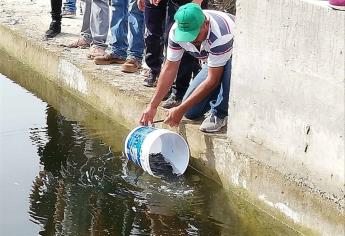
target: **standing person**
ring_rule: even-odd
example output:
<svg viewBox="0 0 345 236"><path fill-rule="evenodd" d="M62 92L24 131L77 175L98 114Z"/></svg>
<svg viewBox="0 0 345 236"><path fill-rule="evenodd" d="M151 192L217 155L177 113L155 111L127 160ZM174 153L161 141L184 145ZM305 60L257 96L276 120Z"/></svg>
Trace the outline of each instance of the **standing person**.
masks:
<svg viewBox="0 0 345 236"><path fill-rule="evenodd" d="M61 17L71 18L76 16L76 0L65 0L64 4L63 2L63 7L61 15L63 16Z"/></svg>
<svg viewBox="0 0 345 236"><path fill-rule="evenodd" d="M146 54L145 59L146 63L150 69L149 75L144 81L144 86L151 87L156 86L157 80L160 73L163 60L163 55L164 45L168 44L164 35L167 35L174 21L173 17L179 7L192 1L193 0L138 0L138 5L143 7L140 9L145 11L145 22L147 30L147 34L145 36ZM188 87L193 74L195 75L199 70L200 68L198 60L189 54L184 54L181 60L182 62L177 75L176 80L172 88L170 97L163 103L163 107L168 109L180 104L185 93ZM200 5L203 1L203 7L206 8L208 1L196 0Z"/></svg>
<svg viewBox="0 0 345 236"><path fill-rule="evenodd" d="M87 55L87 59L93 59L97 56L102 56L105 54L105 50L107 46L106 41L108 33L109 25L109 4L108 0L85 0L85 9L83 18L83 22L81 32L81 37L74 42L69 45L70 48L85 48L91 46L89 53Z"/></svg>
<svg viewBox="0 0 345 236"><path fill-rule="evenodd" d="M109 52L102 56L95 57L94 61L96 65L115 64L123 64L121 69L123 72L132 73L136 72L140 69L143 56L144 46L144 15L138 8L136 0L111 0L112 11L111 28L111 39L109 45Z"/></svg>
<svg viewBox="0 0 345 236"><path fill-rule="evenodd" d="M345 0L330 0L328 1L330 6L330 7L336 10L340 10L345 11Z"/></svg>
<svg viewBox="0 0 345 236"><path fill-rule="evenodd" d="M226 125L227 120L231 70L231 61L233 40L234 16L218 11L206 10L202 10L198 4L190 3L179 8L174 17L175 23L170 31L166 60L159 78L156 91L148 106L141 116L140 123L146 125L152 123L157 111L157 108L164 97L168 92L178 72L182 56L185 51L197 58L204 60L206 63L191 83L180 105L168 110L168 114L164 122L171 126L177 126L180 122L183 116L189 119L196 119L203 116L208 110L212 110L200 126L200 130L204 132L216 132Z"/></svg>
<svg viewBox="0 0 345 236"><path fill-rule="evenodd" d="M51 16L52 20L50 24L49 28L45 33L45 37L48 38L53 38L61 32L61 14L62 0L51 0Z"/></svg>

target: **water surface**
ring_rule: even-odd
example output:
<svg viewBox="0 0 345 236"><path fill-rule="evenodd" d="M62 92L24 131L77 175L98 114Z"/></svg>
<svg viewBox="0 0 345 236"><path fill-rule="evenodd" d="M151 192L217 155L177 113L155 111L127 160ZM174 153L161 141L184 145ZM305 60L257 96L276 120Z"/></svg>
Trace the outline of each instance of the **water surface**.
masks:
<svg viewBox="0 0 345 236"><path fill-rule="evenodd" d="M297 231L278 221L237 197L225 192L222 187L189 168L184 176L173 182L166 181L150 176L134 165L126 160L122 153L124 140L129 130L121 125L110 120L106 115L94 110L59 87L43 78L38 74L1 52L0 69L0 95L0 235L69 235L73 236L82 235L238 235L300 235Z"/></svg>

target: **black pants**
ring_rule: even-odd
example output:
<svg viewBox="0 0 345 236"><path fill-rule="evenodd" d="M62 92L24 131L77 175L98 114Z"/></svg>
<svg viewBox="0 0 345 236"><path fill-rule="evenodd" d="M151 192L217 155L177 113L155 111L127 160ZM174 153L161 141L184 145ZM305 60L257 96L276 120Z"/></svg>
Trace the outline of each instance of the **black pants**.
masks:
<svg viewBox="0 0 345 236"><path fill-rule="evenodd" d="M59 21L61 21L61 12L62 4L62 0L51 0L51 14L52 20Z"/></svg>
<svg viewBox="0 0 345 236"><path fill-rule="evenodd" d="M145 22L147 30L147 33L145 37L145 43L146 49L145 60L150 69L153 74L158 75L160 72L163 61L163 55L164 45L167 45L168 34L170 29L174 22L174 15L179 7L193 0L162 0L157 7L149 3L149 0L145 0ZM193 72L197 73L200 69L198 60L186 52L182 58L176 80L173 86L172 91L177 97L182 99L189 85ZM203 4L205 8L207 5L207 0Z"/></svg>

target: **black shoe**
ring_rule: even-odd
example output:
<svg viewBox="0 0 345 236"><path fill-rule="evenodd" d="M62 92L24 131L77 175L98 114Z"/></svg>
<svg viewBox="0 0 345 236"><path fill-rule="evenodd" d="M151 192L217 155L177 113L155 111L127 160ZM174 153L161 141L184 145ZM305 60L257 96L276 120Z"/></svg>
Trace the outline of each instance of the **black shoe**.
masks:
<svg viewBox="0 0 345 236"><path fill-rule="evenodd" d="M45 36L45 37L49 38L53 38L60 33L61 33L61 21L59 21L53 20L50 25L49 29L46 31Z"/></svg>
<svg viewBox="0 0 345 236"><path fill-rule="evenodd" d="M143 85L147 87L156 87L157 83L157 75L155 75L152 73L149 74L149 75L144 81Z"/></svg>

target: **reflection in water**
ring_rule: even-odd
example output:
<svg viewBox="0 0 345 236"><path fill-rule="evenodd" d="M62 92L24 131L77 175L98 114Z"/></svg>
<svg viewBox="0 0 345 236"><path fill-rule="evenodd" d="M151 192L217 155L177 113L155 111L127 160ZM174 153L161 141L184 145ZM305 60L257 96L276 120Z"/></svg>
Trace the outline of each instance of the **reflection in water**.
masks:
<svg viewBox="0 0 345 236"><path fill-rule="evenodd" d="M122 198L115 201L109 201L109 195L107 196L111 189L121 185L123 181L116 171L120 163L119 159L115 159L108 147L94 140L87 139L81 128L75 122L67 121L64 117L60 115L52 108L48 106L47 113L48 134L49 140L45 146L39 146L38 148L41 164L45 167L35 179L30 197L30 213L34 221L42 225L41 235L83 235L90 231L96 233L102 233L104 229L121 236L121 232L125 232L129 230L122 229L121 215L127 204ZM109 214L109 216L114 215L112 218L104 221L102 212L109 209L116 209L116 214ZM110 204L114 206L110 208Z"/></svg>
<svg viewBox="0 0 345 236"><path fill-rule="evenodd" d="M179 180L179 184L165 182L163 186L161 181L145 174L139 169L129 163L120 153L116 153L117 159L106 145L94 139L88 139L83 129L75 122L69 121L51 107L47 108L47 130L48 142L42 146L46 142L39 140L45 135L38 135L32 132L32 138L38 146L38 153L44 169L37 176L33 184L30 196L30 213L32 221L43 226L40 235L87 235L91 232L95 235L151 235L198 235L204 227L208 235L220 235L219 227L206 219L199 219L199 224L193 216L193 207L197 207L199 212L196 217L204 215L204 209L199 206L205 204L204 199L191 197L193 189L184 183L184 179Z"/></svg>

